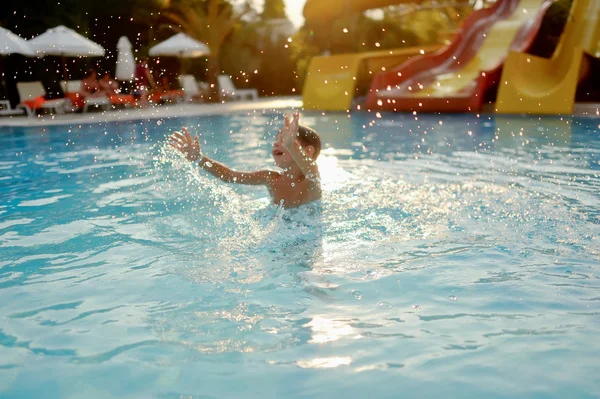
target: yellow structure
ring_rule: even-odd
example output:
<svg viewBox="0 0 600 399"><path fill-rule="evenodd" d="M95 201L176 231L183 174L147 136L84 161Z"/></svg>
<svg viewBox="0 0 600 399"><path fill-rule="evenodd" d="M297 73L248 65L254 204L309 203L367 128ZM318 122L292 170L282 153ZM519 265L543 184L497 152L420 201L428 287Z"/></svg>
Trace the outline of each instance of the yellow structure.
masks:
<svg viewBox="0 0 600 399"><path fill-rule="evenodd" d="M507 114L521 113L536 114L570 114L573 110L576 89L580 79L580 75L585 69L586 64L581 64L585 52L597 58L600 54L600 0L574 0L569 18L558 47L550 60L522 53L510 52L504 66L496 106L496 112Z"/></svg>
<svg viewBox="0 0 600 399"><path fill-rule="evenodd" d="M368 86L374 74L383 70L394 67L404 62L413 56L440 49L441 45L435 45L418 48L413 47L404 49L389 50L374 52L357 53L315 57L311 61L304 84L303 93L304 110L312 110L343 111L350 109L354 97L360 86Z"/></svg>
<svg viewBox="0 0 600 399"><path fill-rule="evenodd" d="M502 61L523 24L537 14L542 4L541 0L522 0L509 18L495 22L490 30L484 35L485 39L477 52L468 63L464 64L460 69L437 75L433 81L427 81L427 86L421 90L417 87L413 88L412 95L416 97L439 97L456 96L463 90L470 88L483 71L494 70ZM395 89L384 92L383 96L395 97Z"/></svg>
<svg viewBox="0 0 600 399"><path fill-rule="evenodd" d="M303 92L304 109L312 110L344 111L350 109L355 93L363 86L368 86L374 74L383 70L395 67L406 61L413 56L440 49L442 45L432 45L427 46L381 51L316 57L311 60L304 85ZM303 13L306 21L325 23L344 14L406 3L417 4L421 3L425 0L307 0ZM457 2L468 3L468 0L457 0Z"/></svg>

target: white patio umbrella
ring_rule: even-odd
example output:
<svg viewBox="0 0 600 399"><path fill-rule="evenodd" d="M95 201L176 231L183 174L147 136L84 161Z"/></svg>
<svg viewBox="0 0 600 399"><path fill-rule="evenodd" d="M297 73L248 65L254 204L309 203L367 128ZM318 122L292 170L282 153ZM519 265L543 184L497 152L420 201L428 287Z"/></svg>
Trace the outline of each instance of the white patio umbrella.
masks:
<svg viewBox="0 0 600 399"><path fill-rule="evenodd" d="M179 33L152 47L149 51L149 56L173 56L181 58L195 58L205 56L210 54L210 50L207 45L192 38L184 33ZM180 69L180 75L183 70L183 61L182 59Z"/></svg>
<svg viewBox="0 0 600 399"><path fill-rule="evenodd" d="M104 48L74 31L61 25L57 27L49 29L44 33L28 41L30 45L36 52L40 56L50 55L62 57L64 79L68 81L65 57L91 57L89 56L99 57L104 56L105 52Z"/></svg>
<svg viewBox="0 0 600 399"><path fill-rule="evenodd" d="M118 53L115 76L116 79L122 81L129 81L133 80L135 71L135 63L132 51L132 46L130 42L126 36L122 36L119 40L117 45Z"/></svg>
<svg viewBox="0 0 600 399"><path fill-rule="evenodd" d="M10 31L0 26L0 54L3 55L15 54L20 54L28 56L35 56L35 51L31 47L27 41L16 35Z"/></svg>
<svg viewBox="0 0 600 399"><path fill-rule="evenodd" d="M29 56L34 56L35 52L30 46L27 41L16 35L10 31L0 26L0 56L3 56L13 54L19 54ZM3 57L0 57L0 66L1 78L0 83L5 86L5 78L2 65Z"/></svg>
<svg viewBox="0 0 600 399"><path fill-rule="evenodd" d="M152 47L149 51L149 56L173 56L189 58L194 58L204 56L210 54L210 51L207 45L194 39L183 33L178 33L170 38Z"/></svg>

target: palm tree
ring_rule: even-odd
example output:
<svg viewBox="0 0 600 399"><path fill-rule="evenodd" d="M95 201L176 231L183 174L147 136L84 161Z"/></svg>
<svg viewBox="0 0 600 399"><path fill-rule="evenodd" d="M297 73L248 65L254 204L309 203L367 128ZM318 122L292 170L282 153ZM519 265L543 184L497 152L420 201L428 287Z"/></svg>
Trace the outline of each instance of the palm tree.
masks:
<svg viewBox="0 0 600 399"><path fill-rule="evenodd" d="M189 4L181 4L161 12L161 16L178 25L175 30L181 31L198 40L206 43L210 50L208 57L207 74L210 91L208 100L215 102L219 100L217 78L220 73L219 57L222 45L244 15L251 10L247 4L242 11L236 12L230 3L223 0L206 0L202 4L193 6Z"/></svg>

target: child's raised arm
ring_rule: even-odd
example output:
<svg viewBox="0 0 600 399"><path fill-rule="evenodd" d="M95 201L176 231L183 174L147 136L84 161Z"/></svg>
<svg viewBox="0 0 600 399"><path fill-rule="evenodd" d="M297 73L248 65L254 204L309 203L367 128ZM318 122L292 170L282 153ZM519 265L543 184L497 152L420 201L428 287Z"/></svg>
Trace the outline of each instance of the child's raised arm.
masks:
<svg viewBox="0 0 600 399"><path fill-rule="evenodd" d="M197 161L202 168L217 178L225 182L232 183L252 185L266 185L276 176L277 172L266 170L251 172L246 172L236 171L223 164L204 156L201 152L198 136L192 139L191 135L186 128L182 128L182 132L174 132L170 137L170 146L184 155L190 161L196 163Z"/></svg>
<svg viewBox="0 0 600 399"><path fill-rule="evenodd" d="M295 162L301 170L305 177L310 180L317 181L320 177L318 167L312 158L305 153L299 140L298 139L299 117L299 113L295 112L292 118L292 122L287 115L284 118L284 126L282 130L282 142L292 156Z"/></svg>

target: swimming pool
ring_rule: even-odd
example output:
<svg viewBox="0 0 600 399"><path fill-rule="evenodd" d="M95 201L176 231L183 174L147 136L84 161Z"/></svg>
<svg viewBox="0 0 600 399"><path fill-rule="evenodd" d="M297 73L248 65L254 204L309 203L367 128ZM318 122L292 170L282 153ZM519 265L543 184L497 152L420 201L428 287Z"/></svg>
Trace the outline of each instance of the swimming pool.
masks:
<svg viewBox="0 0 600 399"><path fill-rule="evenodd" d="M3 129L0 141L0 397L45 398L399 397L561 397L579 398L600 396L599 370L600 260L600 120L435 115L305 114L303 122L318 129L326 144L320 160L324 191L321 211L311 208L285 212L270 205L264 188L226 186L192 169L163 147L167 133L185 124L202 133L206 153L237 168L256 168L270 162L270 143L281 119L267 112L237 115L64 127Z"/></svg>

